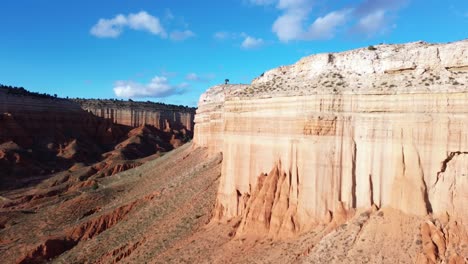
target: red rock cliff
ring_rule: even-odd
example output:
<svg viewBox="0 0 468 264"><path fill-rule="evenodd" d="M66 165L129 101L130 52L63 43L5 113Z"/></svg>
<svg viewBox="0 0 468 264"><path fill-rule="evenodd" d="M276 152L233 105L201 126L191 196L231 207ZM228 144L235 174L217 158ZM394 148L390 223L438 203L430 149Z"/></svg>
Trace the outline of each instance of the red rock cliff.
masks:
<svg viewBox="0 0 468 264"><path fill-rule="evenodd" d="M114 123L135 127L143 125L151 125L162 130L170 130L171 128L180 129L184 128L189 131L193 131L195 109L190 107L167 105L159 103L145 102L120 101L114 100L89 100L77 99L76 101L85 110L89 111L95 115L104 118L109 119Z"/></svg>
<svg viewBox="0 0 468 264"><path fill-rule="evenodd" d="M277 235L283 233L297 233L308 229L314 222L338 212L371 207L391 207L409 214L424 215L431 213L458 219L466 224L468 220L468 160L468 40L455 43L436 45L419 42L402 45L379 45L375 51L365 48L337 54L319 54L302 59L294 65L281 67L267 72L248 85L215 86L201 96L195 120L195 143L223 153L223 167L215 216L220 219L228 219L239 216L243 219L238 231Z"/></svg>

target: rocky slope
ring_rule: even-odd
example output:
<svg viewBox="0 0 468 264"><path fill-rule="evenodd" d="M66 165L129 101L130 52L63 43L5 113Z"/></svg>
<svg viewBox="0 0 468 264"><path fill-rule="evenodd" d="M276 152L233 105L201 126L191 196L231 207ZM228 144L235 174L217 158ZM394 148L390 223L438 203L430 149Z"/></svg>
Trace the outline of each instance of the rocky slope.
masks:
<svg viewBox="0 0 468 264"><path fill-rule="evenodd" d="M134 160L145 164L117 173L94 174L97 167L80 164L42 180L38 185L0 192L0 257L4 263L349 263L468 263L467 203L466 106L466 59L467 41L443 45L416 43L393 46L377 46L377 50L362 49L333 55L333 61L325 65L317 64L325 54L305 58L301 78L296 64L267 72L250 85L215 86L202 95L197 112L194 141L151 161L146 158ZM145 141L155 128L143 125L128 132L125 139L103 156L114 157L145 153L152 142ZM369 57L377 72L363 73L357 83L380 84L374 88L360 86L367 92L349 91L353 86L329 84L334 78L346 80L359 74L338 72L342 77L327 73L336 68L359 72L365 68ZM410 57L400 59L404 65L414 60L415 70L389 71L375 66L387 64L375 58L384 54L390 56L397 51ZM279 74L289 81L270 89L266 83ZM452 58L438 63L424 57L433 53L439 51L439 58ZM321 80L316 89L308 90L319 75L330 76ZM410 79L414 87L401 88L400 81ZM437 82L441 82L439 91L431 90ZM386 81L389 87L383 91L381 83ZM334 62L352 60L340 66ZM290 81L298 86L288 87ZM62 154L68 157L69 149Z"/></svg>
<svg viewBox="0 0 468 264"><path fill-rule="evenodd" d="M53 174L68 171L70 175L63 175L64 178L85 180L94 175L98 177L110 175L143 164L140 159L165 152L179 146L190 139L192 134L185 126L180 123L165 120L166 125L164 131L149 125L140 125L135 128L114 122L114 120L98 117L82 109L78 103L56 97L31 93L22 88L14 88L1 86L0 94L0 190L36 183ZM170 113L170 106L166 106L165 112ZM180 112L173 112L175 116Z"/></svg>
<svg viewBox="0 0 468 264"><path fill-rule="evenodd" d="M204 226L209 221L214 204L220 173L220 155L208 155L204 149L193 149L187 144L155 160L145 163L137 168L106 177L94 179L95 185L83 186L79 188L68 188L68 182L63 182L63 175L55 175L33 187L14 190L4 193L0 197L0 256L3 263L115 263L121 261L129 263L161 262L164 252L183 243Z"/></svg>
<svg viewBox="0 0 468 264"><path fill-rule="evenodd" d="M189 131L193 131L195 108L193 108L182 106L168 105L160 103L146 102L120 101L116 100L104 100L82 99L74 99L73 101L79 104L83 109L88 111L99 117L109 119L114 123L135 127L143 125L151 125L161 130L168 131L172 129L185 129Z"/></svg>
<svg viewBox="0 0 468 264"><path fill-rule="evenodd" d="M468 107L468 40L446 44L429 44L421 42L399 45L382 45L334 54L320 54L304 58L295 64L267 71L249 85L214 86L200 97L196 118L194 141L196 145L207 147L213 152L223 152L222 174L215 213L215 219L226 220L241 217L237 235L254 235L274 237L289 237L308 232L319 222L344 221L353 215L356 210L371 208L394 208L408 215L424 216L430 214L439 218L455 220L466 229L468 222ZM458 248L458 253L468 257L467 249Z"/></svg>

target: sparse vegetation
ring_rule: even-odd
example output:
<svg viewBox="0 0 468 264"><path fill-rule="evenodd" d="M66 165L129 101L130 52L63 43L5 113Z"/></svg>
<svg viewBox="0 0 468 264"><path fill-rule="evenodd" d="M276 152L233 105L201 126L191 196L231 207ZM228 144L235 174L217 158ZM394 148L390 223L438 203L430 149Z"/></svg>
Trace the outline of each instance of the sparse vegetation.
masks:
<svg viewBox="0 0 468 264"><path fill-rule="evenodd" d="M54 99L58 99L58 98L57 94L52 95L45 93L31 92L27 90L23 87L9 86L1 84L0 85L0 89L6 90L7 94L11 95L20 96L30 96L40 98Z"/></svg>
<svg viewBox="0 0 468 264"><path fill-rule="evenodd" d="M190 112L195 111L195 108L187 106L179 105L174 105L157 102L145 101L147 102L131 101L125 101L114 99L83 99L77 98L71 100L79 104L86 109L91 109L96 106L104 106L111 107L119 109L130 108L136 110L141 110L148 109L153 111L158 110L176 111L183 112Z"/></svg>
<svg viewBox="0 0 468 264"><path fill-rule="evenodd" d="M369 45L371 46L368 46L368 50L373 51L377 50L378 49L373 46L373 45Z"/></svg>

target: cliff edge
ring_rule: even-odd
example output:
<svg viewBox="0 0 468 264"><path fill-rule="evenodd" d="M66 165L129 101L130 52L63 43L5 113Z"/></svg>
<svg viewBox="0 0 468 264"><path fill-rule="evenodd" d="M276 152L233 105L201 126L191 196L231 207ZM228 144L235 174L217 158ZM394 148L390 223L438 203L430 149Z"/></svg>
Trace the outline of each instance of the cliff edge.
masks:
<svg viewBox="0 0 468 264"><path fill-rule="evenodd" d="M146 102L124 101L115 100L87 99L74 99L73 101L80 105L83 109L92 113L97 116L111 120L114 123L135 127L143 125L151 125L161 130L169 131L172 129L185 129L188 131L193 131L195 108L158 103L148 101Z"/></svg>
<svg viewBox="0 0 468 264"><path fill-rule="evenodd" d="M432 215L441 219L455 219L465 227L468 222L468 74L468 40L445 44L431 44L420 42L397 45L382 45L338 53L318 54L301 59L297 63L267 71L248 85L222 85L213 87L201 96L195 120L195 144L223 154L222 173L215 212L215 219L241 219L236 235L289 236L306 232L319 222L344 221L359 210L387 207L396 209L406 214L420 216Z"/></svg>

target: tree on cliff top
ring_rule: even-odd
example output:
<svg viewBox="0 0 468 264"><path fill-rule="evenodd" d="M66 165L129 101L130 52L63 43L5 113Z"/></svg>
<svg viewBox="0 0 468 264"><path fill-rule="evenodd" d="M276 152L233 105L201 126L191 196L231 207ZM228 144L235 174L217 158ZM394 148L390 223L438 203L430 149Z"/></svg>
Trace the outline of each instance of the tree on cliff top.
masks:
<svg viewBox="0 0 468 264"><path fill-rule="evenodd" d="M225 84L227 85L229 83L229 79L225 79Z"/></svg>

